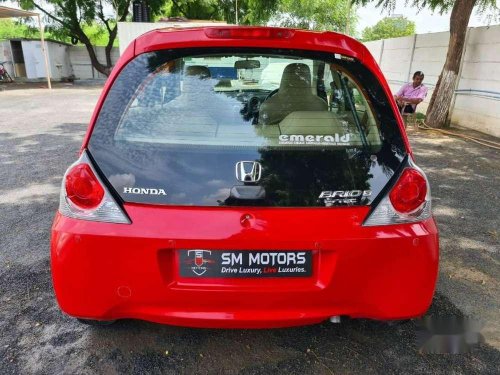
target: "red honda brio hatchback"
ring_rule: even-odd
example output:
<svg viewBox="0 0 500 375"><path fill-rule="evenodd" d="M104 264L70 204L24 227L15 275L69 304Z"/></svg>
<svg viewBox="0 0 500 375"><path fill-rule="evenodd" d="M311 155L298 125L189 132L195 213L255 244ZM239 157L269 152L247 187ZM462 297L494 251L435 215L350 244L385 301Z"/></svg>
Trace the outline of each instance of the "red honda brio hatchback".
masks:
<svg viewBox="0 0 500 375"><path fill-rule="evenodd" d="M432 301L438 266L438 233L431 211L430 183L415 163L398 109L379 67L367 49L354 39L332 32L314 32L278 28L225 26L200 28L154 30L135 39L120 58L107 81L87 131L78 160L64 173L59 206L52 229L51 250L52 277L57 301L64 312L85 322L98 324L128 317L181 326L260 328L311 324L343 316L389 320L423 316Z"/></svg>

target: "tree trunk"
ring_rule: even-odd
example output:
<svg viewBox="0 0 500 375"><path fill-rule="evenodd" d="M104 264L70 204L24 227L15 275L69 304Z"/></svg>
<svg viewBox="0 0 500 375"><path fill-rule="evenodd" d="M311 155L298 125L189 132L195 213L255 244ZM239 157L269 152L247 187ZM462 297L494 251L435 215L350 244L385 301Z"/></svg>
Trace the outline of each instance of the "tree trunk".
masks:
<svg viewBox="0 0 500 375"><path fill-rule="evenodd" d="M426 117L426 122L429 126L439 128L446 126L449 111L458 77L463 50L465 46L465 38L470 17L477 0L456 0L451 13L450 22L450 34L449 45L446 60L431 98Z"/></svg>
<svg viewBox="0 0 500 375"><path fill-rule="evenodd" d="M117 32L117 26L115 26L109 33L109 37L108 42L105 48L106 64L110 72L111 68L112 70L112 65L111 54L114 42L116 38Z"/></svg>
<svg viewBox="0 0 500 375"><path fill-rule="evenodd" d="M111 69L111 64L106 66L99 62L94 47L91 42L86 35L81 30L75 33L78 38L85 46L88 52L92 65L97 71L106 76L109 76Z"/></svg>

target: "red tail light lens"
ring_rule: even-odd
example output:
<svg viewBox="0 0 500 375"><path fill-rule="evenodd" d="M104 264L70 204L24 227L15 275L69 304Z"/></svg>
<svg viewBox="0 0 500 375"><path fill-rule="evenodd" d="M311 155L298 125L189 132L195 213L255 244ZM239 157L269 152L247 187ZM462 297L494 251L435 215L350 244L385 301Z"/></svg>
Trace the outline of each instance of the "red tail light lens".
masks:
<svg viewBox="0 0 500 375"><path fill-rule="evenodd" d="M277 28L260 28L238 27L231 28L210 28L204 31L208 38L221 39L243 39L247 38L252 39L276 39L291 38L294 34L292 30L283 29Z"/></svg>
<svg viewBox="0 0 500 375"><path fill-rule="evenodd" d="M92 209L97 207L101 203L104 196L104 191L97 178L88 164L78 164L69 171L66 176L65 186L67 198L74 204L83 209Z"/></svg>
<svg viewBox="0 0 500 375"><path fill-rule="evenodd" d="M420 207L426 201L427 185L425 177L420 174L417 170L408 168L403 171L401 176L389 195L391 202L395 210L401 213L411 213Z"/></svg>

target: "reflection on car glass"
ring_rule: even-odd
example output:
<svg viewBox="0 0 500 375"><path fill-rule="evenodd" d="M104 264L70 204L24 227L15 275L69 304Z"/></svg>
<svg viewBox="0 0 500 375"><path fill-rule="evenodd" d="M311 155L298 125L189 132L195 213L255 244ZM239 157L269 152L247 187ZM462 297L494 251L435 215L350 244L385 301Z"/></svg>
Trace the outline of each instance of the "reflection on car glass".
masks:
<svg viewBox="0 0 500 375"><path fill-rule="evenodd" d="M334 147L349 146L378 147L381 142L378 125L366 99L357 85L332 65L319 60L259 55L228 55L210 56L206 55L167 61L152 71L137 89L133 99L122 116L114 138L121 141L203 145L226 146L307 146Z"/></svg>
<svg viewBox="0 0 500 375"><path fill-rule="evenodd" d="M292 56L267 50L253 53L234 50L217 53L190 49L178 51L159 51L138 56L122 70L107 95L93 132L89 149L102 171L125 202L212 206L225 205L325 207L329 205L369 205L400 166L405 154L401 137L383 90L370 72L360 62L340 60L326 53L295 51ZM235 175L235 167L241 161L255 161L262 165L262 177L254 187L244 185ZM319 198L323 191L369 191L373 193L360 198L352 196L329 202Z"/></svg>

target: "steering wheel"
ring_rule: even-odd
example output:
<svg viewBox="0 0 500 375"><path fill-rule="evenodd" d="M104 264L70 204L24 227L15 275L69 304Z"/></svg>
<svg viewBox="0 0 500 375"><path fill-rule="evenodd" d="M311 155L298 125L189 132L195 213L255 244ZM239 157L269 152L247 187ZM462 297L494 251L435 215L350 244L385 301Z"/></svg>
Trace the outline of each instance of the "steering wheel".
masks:
<svg viewBox="0 0 500 375"><path fill-rule="evenodd" d="M240 111L240 113L246 121L259 116L258 115L259 109L261 102L259 98L255 96L254 96L252 97L251 97Z"/></svg>
<svg viewBox="0 0 500 375"><path fill-rule="evenodd" d="M255 97L250 98L250 99L248 102L248 114L252 115L253 113L258 112L260 104L261 103L259 98L254 96Z"/></svg>
<svg viewBox="0 0 500 375"><path fill-rule="evenodd" d="M272 90L266 97L263 101L264 102L266 101L276 94L279 90L279 88Z"/></svg>

